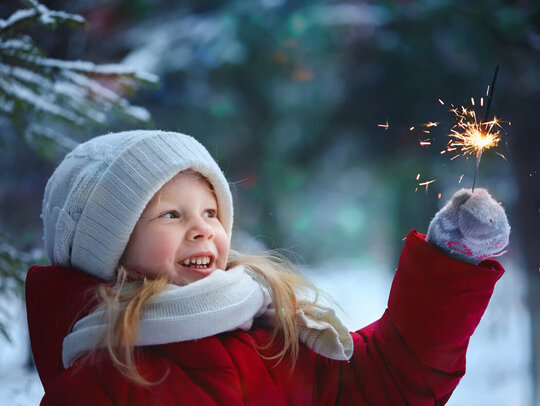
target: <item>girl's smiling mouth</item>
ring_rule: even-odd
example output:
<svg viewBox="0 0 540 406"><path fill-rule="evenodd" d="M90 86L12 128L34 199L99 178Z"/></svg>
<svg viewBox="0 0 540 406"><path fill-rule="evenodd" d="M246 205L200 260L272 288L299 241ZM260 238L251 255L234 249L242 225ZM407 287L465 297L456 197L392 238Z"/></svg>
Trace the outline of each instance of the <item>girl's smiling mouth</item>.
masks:
<svg viewBox="0 0 540 406"><path fill-rule="evenodd" d="M197 254L186 258L180 261L180 265L185 268L198 271L209 270L211 269L215 261L213 255L209 254Z"/></svg>

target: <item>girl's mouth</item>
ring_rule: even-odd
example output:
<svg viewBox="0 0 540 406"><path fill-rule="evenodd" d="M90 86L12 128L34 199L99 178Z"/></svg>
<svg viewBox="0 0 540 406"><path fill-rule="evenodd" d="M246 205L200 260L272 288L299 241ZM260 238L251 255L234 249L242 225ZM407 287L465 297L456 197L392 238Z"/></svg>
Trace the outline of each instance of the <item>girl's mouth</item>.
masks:
<svg viewBox="0 0 540 406"><path fill-rule="evenodd" d="M199 269L208 269L212 266L213 262L214 261L212 257L208 256L193 256L195 257L190 257L183 260L181 263L184 267Z"/></svg>

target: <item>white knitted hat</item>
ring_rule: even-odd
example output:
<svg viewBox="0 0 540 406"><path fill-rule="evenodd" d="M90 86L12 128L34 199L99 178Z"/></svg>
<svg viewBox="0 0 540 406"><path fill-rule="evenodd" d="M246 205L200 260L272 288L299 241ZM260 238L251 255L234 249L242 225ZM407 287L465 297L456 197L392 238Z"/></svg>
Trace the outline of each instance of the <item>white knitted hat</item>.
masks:
<svg viewBox="0 0 540 406"><path fill-rule="evenodd" d="M214 187L218 205L218 216L229 238L232 230L233 214L232 199L228 183L218 165L204 147L192 137L180 133L157 131L128 131L100 136L79 145L67 155L51 176L45 188L42 213L45 245L51 264L75 268L105 280L114 280L116 268L137 222L146 205L157 191L178 172L191 168L205 176Z"/></svg>

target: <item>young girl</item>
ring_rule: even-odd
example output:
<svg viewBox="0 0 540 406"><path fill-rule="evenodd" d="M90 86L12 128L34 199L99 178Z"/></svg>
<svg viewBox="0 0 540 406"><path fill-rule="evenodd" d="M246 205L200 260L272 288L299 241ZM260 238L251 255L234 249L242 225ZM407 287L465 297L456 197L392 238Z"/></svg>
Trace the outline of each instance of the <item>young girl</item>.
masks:
<svg viewBox="0 0 540 406"><path fill-rule="evenodd" d="M487 258L505 248L510 231L504 210L484 191L460 190L432 220L426 237L413 230L407 238L391 290L387 310L377 322L350 334L331 310L318 302L316 288L295 272L289 262L273 255L247 256L229 249L234 212L227 180L205 148L193 138L176 132L132 131L100 136L76 147L57 168L46 186L43 204L44 241L52 266L30 268L25 287L33 356L46 393L41 405L431 405L444 405L464 373L466 346L488 303L495 284L504 272L500 264Z"/></svg>

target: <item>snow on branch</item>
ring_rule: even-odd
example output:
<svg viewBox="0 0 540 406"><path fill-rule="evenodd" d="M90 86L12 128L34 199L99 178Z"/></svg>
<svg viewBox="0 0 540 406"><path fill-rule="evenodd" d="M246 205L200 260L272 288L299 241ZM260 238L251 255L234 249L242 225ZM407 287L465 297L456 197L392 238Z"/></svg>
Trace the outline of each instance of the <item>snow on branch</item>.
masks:
<svg viewBox="0 0 540 406"><path fill-rule="evenodd" d="M150 84L157 83L158 79L156 75L142 71L126 66L119 64L111 64L97 65L91 62L78 60L76 61L68 61L46 58L35 58L32 62L36 64L45 67L55 68L60 70L77 72L86 74L106 76L128 77L136 80Z"/></svg>
<svg viewBox="0 0 540 406"><path fill-rule="evenodd" d="M38 23L44 25L52 27L61 24L70 24L76 26L85 26L85 19L81 16L60 11L53 11L49 9L35 0L24 0L23 3L29 8L17 10L6 20L0 19L0 34L9 30L15 30L25 25L29 25Z"/></svg>
<svg viewBox="0 0 540 406"><path fill-rule="evenodd" d="M30 144L37 148L44 144L63 147L73 144L59 135L63 132L71 135L73 129L83 131L92 125L104 125L111 116L120 116L139 122L149 122L151 118L150 114L145 108L131 105L125 97L143 86L154 85L158 82L158 76L124 64L97 64L87 61L49 58L29 35L18 32L21 27L43 25L53 28L60 24L68 24L82 27L86 24L83 17L61 11L54 11L41 4L36 0L22 0L25 8L16 11L5 20L0 20L0 115ZM54 131L39 130L53 127Z"/></svg>

